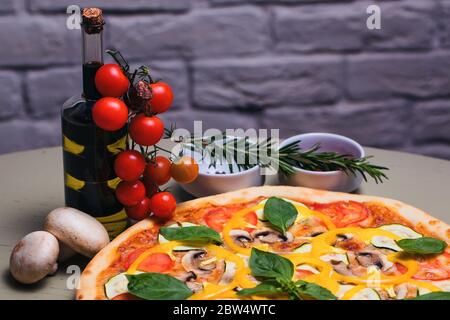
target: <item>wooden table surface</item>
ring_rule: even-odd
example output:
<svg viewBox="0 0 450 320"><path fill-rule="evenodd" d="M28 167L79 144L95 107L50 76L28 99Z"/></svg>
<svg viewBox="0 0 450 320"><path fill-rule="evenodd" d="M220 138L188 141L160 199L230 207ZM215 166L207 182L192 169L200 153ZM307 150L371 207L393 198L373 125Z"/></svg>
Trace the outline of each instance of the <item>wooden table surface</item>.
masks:
<svg viewBox="0 0 450 320"><path fill-rule="evenodd" d="M0 188L1 215L0 224L0 299L74 299L74 290L67 288L66 284L69 276L66 272L68 265L79 265L82 269L88 260L80 257L72 259L60 267L58 272L55 276L49 277L34 285L20 285L11 278L8 269L10 253L15 243L28 233L42 228L43 220L47 213L53 209L64 205L62 157L62 152L60 148L50 148L10 154L0 156L0 174L2 181ZM422 209L450 224L450 161L436 159L403 153L370 148L366 148L366 153L375 156L376 163L390 168L388 182L378 185L372 182L363 184L358 193L388 197L400 200ZM183 201L193 198L181 190L178 186L172 186L171 190L175 193L178 201ZM272 177L266 182L270 184L277 184L276 178Z"/></svg>

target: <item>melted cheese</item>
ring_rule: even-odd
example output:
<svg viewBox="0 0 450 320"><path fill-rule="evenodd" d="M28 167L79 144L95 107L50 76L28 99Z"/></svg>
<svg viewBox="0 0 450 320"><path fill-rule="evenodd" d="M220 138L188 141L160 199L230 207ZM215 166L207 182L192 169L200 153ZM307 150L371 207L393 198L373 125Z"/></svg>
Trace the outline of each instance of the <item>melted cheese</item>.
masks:
<svg viewBox="0 0 450 320"><path fill-rule="evenodd" d="M386 275L376 268L368 268L367 275L360 277L343 275L335 272L331 264L320 259L325 255L334 254L345 254L346 250L332 246L339 234L351 234L358 240L368 244L373 237L386 237L395 240L401 239L399 236L381 228L366 228L350 227L337 229L329 217L319 212L314 211L299 203L292 202L298 211L297 221L305 217L314 216L322 220L327 227L328 231L311 239L309 252L281 254L295 265L306 264L318 269L318 273L306 276L303 280L321 285L342 299L351 299L363 290L375 287L394 292L394 286L406 282L429 291L437 291L441 289L428 282L410 279L417 271L419 263L408 256L398 252L387 255L387 259L393 263L397 262L407 267L407 272L399 275ZM252 276L247 260L252 248L244 248L236 244L230 235L230 231L234 229L242 229L249 226L244 217L250 212L264 209L264 201L257 205L237 212L233 216L224 227L222 236L228 249L213 245L199 245L199 247L205 249L216 259L223 259L236 265L236 271L235 276L231 283L223 284L204 283L204 291L191 295L190 299L214 299L237 298L235 288L252 288L258 284ZM171 255L173 248L184 244L178 241L172 241L154 246L140 255L127 271L130 275L136 273L141 262L152 253L161 252ZM349 290L342 291L342 283L353 284ZM267 245L260 245L256 248L267 251L271 248ZM248 297L255 300L262 297Z"/></svg>

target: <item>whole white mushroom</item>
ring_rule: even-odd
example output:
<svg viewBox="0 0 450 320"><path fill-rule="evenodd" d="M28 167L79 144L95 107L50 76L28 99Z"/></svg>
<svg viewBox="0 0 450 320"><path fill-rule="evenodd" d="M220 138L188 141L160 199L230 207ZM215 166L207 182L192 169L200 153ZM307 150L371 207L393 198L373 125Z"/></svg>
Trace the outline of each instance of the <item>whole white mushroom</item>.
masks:
<svg viewBox="0 0 450 320"><path fill-rule="evenodd" d="M17 243L12 252L10 258L10 272L15 279L20 282L26 284L32 284L42 279L47 275L55 273L57 269L57 262L59 251L58 239L50 233L43 231L36 231L27 235Z"/></svg>
<svg viewBox="0 0 450 320"><path fill-rule="evenodd" d="M61 208L58 208L50 212L47 216L44 223L44 230L45 230L51 233L61 242L75 251L87 257L92 257L110 242L109 236L103 225L93 217L79 210L68 207Z"/></svg>

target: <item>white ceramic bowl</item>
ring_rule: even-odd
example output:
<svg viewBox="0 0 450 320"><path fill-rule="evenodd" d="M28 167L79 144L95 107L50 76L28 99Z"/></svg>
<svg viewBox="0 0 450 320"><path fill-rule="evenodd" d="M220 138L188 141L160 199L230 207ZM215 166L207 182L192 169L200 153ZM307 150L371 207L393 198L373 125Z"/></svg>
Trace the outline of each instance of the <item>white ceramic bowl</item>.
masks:
<svg viewBox="0 0 450 320"><path fill-rule="evenodd" d="M180 184L181 187L187 192L196 197L201 197L223 193L249 187L264 185L265 177L261 174L259 166L255 166L247 170L238 172L237 168L235 167L234 173L230 173L228 165L219 164L214 168L209 168L209 162L204 160L203 162L198 154L194 154L194 157L199 164L199 174L195 181L188 184ZM216 173L218 172L226 172L224 173Z"/></svg>
<svg viewBox="0 0 450 320"><path fill-rule="evenodd" d="M334 191L349 192L356 190L360 185L363 179L362 175L358 173L356 175L350 174L340 171L311 171L298 168L295 168L295 173L289 176L279 173L279 179L282 184ZM352 155L356 157L364 157L365 153L361 145L355 141L347 137L335 134L325 133L308 133L294 136L287 139L280 143L280 148L296 141L301 141L299 144L302 149L307 149L320 142L321 147L318 151L325 151L336 152L342 154Z"/></svg>

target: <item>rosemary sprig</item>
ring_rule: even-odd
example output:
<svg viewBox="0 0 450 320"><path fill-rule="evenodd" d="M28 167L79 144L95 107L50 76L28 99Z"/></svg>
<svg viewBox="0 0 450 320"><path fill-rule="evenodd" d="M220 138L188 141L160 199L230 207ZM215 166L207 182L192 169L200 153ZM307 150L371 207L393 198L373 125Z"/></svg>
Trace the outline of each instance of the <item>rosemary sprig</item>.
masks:
<svg viewBox="0 0 450 320"><path fill-rule="evenodd" d="M389 168L372 164L369 160L371 156L357 158L350 155L340 154L333 152L323 152L319 151L321 144L317 144L310 148L304 150L299 147L300 141L296 141L278 149L276 144L270 137L264 140L257 142L250 141L249 137L229 137L224 132L215 136L203 137L185 137L177 142L182 144L183 149L197 152L202 155L202 161L207 157L210 162L210 167L216 167L218 163L222 164L227 163L232 174L233 172L233 162L240 171L247 170L258 164L262 167L269 167L280 170L283 174L288 175L295 173L295 168L299 168L312 171L342 171L348 174L356 175L357 173L361 174L366 182L370 176L377 183L382 183L384 179L389 179L384 172ZM170 136L174 129L166 130L166 136Z"/></svg>
<svg viewBox="0 0 450 320"><path fill-rule="evenodd" d="M292 142L279 150L280 167L282 171L288 174L293 173L292 167L296 167L307 170L314 171L333 171L340 170L355 175L359 172L363 177L366 182L367 180L367 175L374 179L376 183L383 182L383 179L389 179L383 171L390 170L386 167L371 164L369 161L373 156L369 156L360 158L356 158L349 155L334 153L336 152L319 152L320 144L317 144L306 150L302 150L299 146L299 141Z"/></svg>
<svg viewBox="0 0 450 320"><path fill-rule="evenodd" d="M183 140L175 141L183 145L183 149L198 153L202 155L202 161L207 159L210 168L216 168L218 164L227 164L229 169L230 173L234 173L236 165L239 172L250 169L256 165L262 165L262 159L259 155L258 149L260 145L250 141L248 137L230 137L223 133L222 133L214 136L204 137L196 137L192 136L183 138ZM170 134L170 132L166 132L166 134Z"/></svg>

